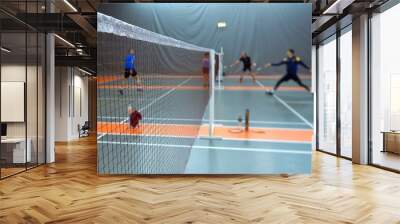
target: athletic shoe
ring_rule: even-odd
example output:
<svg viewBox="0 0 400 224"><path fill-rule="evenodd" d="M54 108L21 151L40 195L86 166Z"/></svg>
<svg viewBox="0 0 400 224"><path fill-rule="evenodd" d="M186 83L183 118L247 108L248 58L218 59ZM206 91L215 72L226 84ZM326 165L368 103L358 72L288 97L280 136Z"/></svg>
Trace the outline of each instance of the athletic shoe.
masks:
<svg viewBox="0 0 400 224"><path fill-rule="evenodd" d="M124 94L123 89L120 89L119 91L120 95L123 95Z"/></svg>
<svg viewBox="0 0 400 224"><path fill-rule="evenodd" d="M274 95L274 91L268 90L267 89L266 94L273 96Z"/></svg>

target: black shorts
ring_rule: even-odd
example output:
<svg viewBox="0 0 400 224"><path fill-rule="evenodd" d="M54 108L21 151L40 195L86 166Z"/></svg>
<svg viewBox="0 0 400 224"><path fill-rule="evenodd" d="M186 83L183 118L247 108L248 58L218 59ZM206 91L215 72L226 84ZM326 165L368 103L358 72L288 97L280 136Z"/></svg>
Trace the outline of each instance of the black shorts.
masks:
<svg viewBox="0 0 400 224"><path fill-rule="evenodd" d="M134 77L137 76L137 73L135 69L125 69L124 77L126 78L130 78L128 77L130 76Z"/></svg>
<svg viewBox="0 0 400 224"><path fill-rule="evenodd" d="M243 67L242 71L244 72L248 71L251 72L251 66L245 66L247 67Z"/></svg>
<svg viewBox="0 0 400 224"><path fill-rule="evenodd" d="M300 82L301 81L299 77L298 76L298 75L291 74L287 74L280 79L283 81L288 81L292 80L296 82Z"/></svg>

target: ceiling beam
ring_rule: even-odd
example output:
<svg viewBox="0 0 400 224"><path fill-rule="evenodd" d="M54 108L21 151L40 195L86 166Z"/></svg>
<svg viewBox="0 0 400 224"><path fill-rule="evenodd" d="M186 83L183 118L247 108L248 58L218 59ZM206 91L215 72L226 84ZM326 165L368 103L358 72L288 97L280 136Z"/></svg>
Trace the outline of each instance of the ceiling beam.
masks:
<svg viewBox="0 0 400 224"><path fill-rule="evenodd" d="M55 56L55 65L58 66L62 66L81 67L85 67L89 68L93 71L96 71L97 64L97 60L95 57L87 56Z"/></svg>
<svg viewBox="0 0 400 224"><path fill-rule="evenodd" d="M72 20L79 26L80 26L85 33L90 37L86 39L88 40L86 41L90 42L91 46L95 46L96 44L97 32L95 28L88 22L86 18L79 14L68 14L67 16Z"/></svg>
<svg viewBox="0 0 400 224"><path fill-rule="evenodd" d="M342 14L344 10L354 2L356 1L354 0L336 0L326 9L323 12L324 15L331 14Z"/></svg>

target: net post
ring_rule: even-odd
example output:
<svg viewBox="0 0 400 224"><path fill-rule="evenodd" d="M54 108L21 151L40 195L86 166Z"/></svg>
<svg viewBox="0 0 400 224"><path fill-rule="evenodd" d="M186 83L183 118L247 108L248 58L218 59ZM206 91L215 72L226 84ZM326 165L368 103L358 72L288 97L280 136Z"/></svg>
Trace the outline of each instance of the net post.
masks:
<svg viewBox="0 0 400 224"><path fill-rule="evenodd" d="M224 55L223 51L223 47L221 47L219 55L219 64L218 69L219 67L218 72L218 89L221 89L221 84L223 77L222 78L223 70L223 55Z"/></svg>
<svg viewBox="0 0 400 224"><path fill-rule="evenodd" d="M209 86L209 95L210 93L209 102L209 135L211 138L214 134L214 124L215 100L214 96L215 82L215 50L211 49L209 53L210 53L210 59Z"/></svg>

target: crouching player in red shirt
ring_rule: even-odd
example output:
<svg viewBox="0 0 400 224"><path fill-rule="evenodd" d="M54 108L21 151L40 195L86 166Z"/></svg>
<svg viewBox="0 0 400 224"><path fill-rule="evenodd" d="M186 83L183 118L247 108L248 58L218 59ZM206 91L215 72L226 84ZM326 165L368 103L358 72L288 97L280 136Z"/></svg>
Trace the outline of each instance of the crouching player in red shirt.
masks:
<svg viewBox="0 0 400 224"><path fill-rule="evenodd" d="M140 119L141 120L142 120L142 116L141 113L136 110L136 108L132 108L130 105L128 108L129 119L129 123L131 128L135 128L138 127Z"/></svg>

